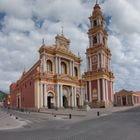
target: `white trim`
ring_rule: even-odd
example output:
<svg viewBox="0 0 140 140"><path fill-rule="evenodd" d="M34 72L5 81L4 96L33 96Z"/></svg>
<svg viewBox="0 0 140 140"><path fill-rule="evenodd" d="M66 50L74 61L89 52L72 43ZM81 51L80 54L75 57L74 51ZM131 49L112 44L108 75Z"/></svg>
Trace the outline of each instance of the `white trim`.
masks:
<svg viewBox="0 0 140 140"><path fill-rule="evenodd" d="M98 92L97 90L98 94L98 101L102 100L101 99L100 92L100 79L97 80Z"/></svg>
<svg viewBox="0 0 140 140"><path fill-rule="evenodd" d="M106 79L106 99L109 100L108 97L108 93L109 95L108 90L108 81Z"/></svg>
<svg viewBox="0 0 140 140"><path fill-rule="evenodd" d="M60 107L63 107L63 92L62 85L60 85Z"/></svg>
<svg viewBox="0 0 140 140"><path fill-rule="evenodd" d="M43 107L43 85L41 81L40 84L40 107Z"/></svg>
<svg viewBox="0 0 140 140"><path fill-rule="evenodd" d="M47 102L47 84L44 84L44 95L45 101L44 99L45 103L45 107L47 107L48 103Z"/></svg>
<svg viewBox="0 0 140 140"><path fill-rule="evenodd" d="M58 72L58 57L56 55L55 62L55 68L57 74Z"/></svg>
<svg viewBox="0 0 140 140"><path fill-rule="evenodd" d="M100 64L99 53L97 55L97 60L98 70L100 68Z"/></svg>
<svg viewBox="0 0 140 140"><path fill-rule="evenodd" d="M40 82L38 80L36 84L37 88L37 93L36 91L37 95L37 106L39 110L40 106Z"/></svg>
<svg viewBox="0 0 140 140"><path fill-rule="evenodd" d="M91 81L89 81L89 100L91 103L92 100L92 98L91 91L92 93L91 88Z"/></svg>
<svg viewBox="0 0 140 140"><path fill-rule="evenodd" d="M74 61L72 61L72 76L74 76Z"/></svg>
<svg viewBox="0 0 140 140"><path fill-rule="evenodd" d="M89 57L89 62L90 66L89 64L89 70L92 71L92 64L91 57Z"/></svg>
<svg viewBox="0 0 140 140"><path fill-rule="evenodd" d="M74 87L74 106L76 107L77 106L76 95L76 87Z"/></svg>
<svg viewBox="0 0 140 140"><path fill-rule="evenodd" d="M58 83L56 89L57 87L57 106L59 109L59 85Z"/></svg>
<svg viewBox="0 0 140 140"><path fill-rule="evenodd" d="M103 101L107 100L105 98L105 82L103 78L102 80L102 90L103 96L102 94L103 98Z"/></svg>
<svg viewBox="0 0 140 140"><path fill-rule="evenodd" d="M74 97L73 86L71 88L71 95L72 93L71 97L72 103L72 107L74 107Z"/></svg>

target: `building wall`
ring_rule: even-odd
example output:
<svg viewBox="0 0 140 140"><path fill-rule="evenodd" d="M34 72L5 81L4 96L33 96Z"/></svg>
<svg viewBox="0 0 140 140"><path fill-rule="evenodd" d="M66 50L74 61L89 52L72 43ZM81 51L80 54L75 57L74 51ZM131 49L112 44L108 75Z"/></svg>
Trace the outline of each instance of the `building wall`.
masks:
<svg viewBox="0 0 140 140"><path fill-rule="evenodd" d="M132 91L122 90L120 91L116 93L115 93L114 97L115 101L114 104L117 106L128 106L140 104L140 94L139 93L137 94L134 92Z"/></svg>

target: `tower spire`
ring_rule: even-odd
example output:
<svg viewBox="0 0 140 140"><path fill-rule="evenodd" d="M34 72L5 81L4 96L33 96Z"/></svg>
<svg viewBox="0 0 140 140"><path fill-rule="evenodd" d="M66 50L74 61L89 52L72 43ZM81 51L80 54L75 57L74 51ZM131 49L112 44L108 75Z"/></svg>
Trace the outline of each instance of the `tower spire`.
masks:
<svg viewBox="0 0 140 140"><path fill-rule="evenodd" d="M96 4L98 4L98 0L96 0Z"/></svg>
<svg viewBox="0 0 140 140"><path fill-rule="evenodd" d="M64 27L62 25L61 27L61 33L63 36L63 31Z"/></svg>
<svg viewBox="0 0 140 140"><path fill-rule="evenodd" d="M45 42L43 37L42 40L42 45L45 45Z"/></svg>

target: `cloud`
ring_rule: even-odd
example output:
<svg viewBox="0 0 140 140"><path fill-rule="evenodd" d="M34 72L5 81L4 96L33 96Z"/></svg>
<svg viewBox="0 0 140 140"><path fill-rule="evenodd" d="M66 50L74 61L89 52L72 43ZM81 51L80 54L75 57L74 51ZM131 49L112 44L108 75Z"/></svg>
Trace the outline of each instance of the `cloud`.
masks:
<svg viewBox="0 0 140 140"><path fill-rule="evenodd" d="M12 0L12 2L8 0L1 0L0 3L0 89L7 91L10 83L17 80L21 75L24 68L28 69L35 63L39 56L38 50L41 45L42 38L44 38L46 44L54 44L56 34L61 34L61 26L65 27L64 28L64 35L71 40L71 44L70 49L77 55L79 51L83 60L82 65L82 73L85 69L86 63L85 55L85 51L88 46L88 37L87 33L89 24L89 17L92 11L95 1L95 0L90 1L82 0L52 0L19 0ZM140 62L139 64L140 56L140 27L139 29L140 21L140 0L135 0L136 2L124 0L113 1L111 0L101 0L101 6L106 19L108 19L107 29L109 30L108 45L111 50L112 54L112 68L114 72L116 77L115 88L117 90L124 88L132 90L139 90L140 88L138 83L140 75L139 68L140 70Z"/></svg>

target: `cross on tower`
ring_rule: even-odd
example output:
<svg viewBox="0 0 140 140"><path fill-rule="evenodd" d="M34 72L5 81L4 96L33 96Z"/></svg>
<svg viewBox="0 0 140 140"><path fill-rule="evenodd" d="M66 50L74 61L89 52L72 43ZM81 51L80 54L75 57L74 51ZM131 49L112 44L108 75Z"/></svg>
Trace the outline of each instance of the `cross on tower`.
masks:
<svg viewBox="0 0 140 140"><path fill-rule="evenodd" d="M46 44L43 42L45 42L43 37L42 40L42 45Z"/></svg>
<svg viewBox="0 0 140 140"><path fill-rule="evenodd" d="M62 31L61 32L62 36L63 34L63 28L65 27L61 26Z"/></svg>
<svg viewBox="0 0 140 140"><path fill-rule="evenodd" d="M98 4L98 0L96 0L96 4Z"/></svg>

